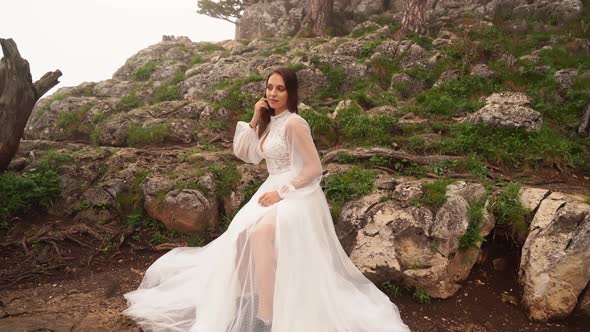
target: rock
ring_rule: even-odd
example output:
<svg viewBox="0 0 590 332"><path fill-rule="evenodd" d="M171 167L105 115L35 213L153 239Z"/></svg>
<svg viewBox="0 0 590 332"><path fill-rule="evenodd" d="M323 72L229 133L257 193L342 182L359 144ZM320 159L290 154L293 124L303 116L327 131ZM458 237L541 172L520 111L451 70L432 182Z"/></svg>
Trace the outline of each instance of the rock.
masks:
<svg viewBox="0 0 590 332"><path fill-rule="evenodd" d="M187 233L191 233L204 231L210 227L214 227L218 222L217 202L215 197L207 197L198 190L192 189L172 189L174 185L172 181L159 177L153 177L147 179L141 186L142 190L145 195L145 199L144 208L151 217L161 222L170 230Z"/></svg>
<svg viewBox="0 0 590 332"><path fill-rule="evenodd" d="M574 83L577 75L578 73L577 69L563 69L558 71L554 74L554 78L558 83L559 85L562 90L566 90L570 88Z"/></svg>
<svg viewBox="0 0 590 332"><path fill-rule="evenodd" d="M323 73L319 69L315 68L305 68L297 72L297 77L299 82L299 86L298 95L300 100L305 101L312 99L315 94L323 87L327 84L327 80Z"/></svg>
<svg viewBox="0 0 590 332"><path fill-rule="evenodd" d="M529 234L523 247L519 272L519 282L523 288L523 305L529 318L539 321L546 321L566 318L574 310L582 293L590 280L590 268L587 263L590 258L590 206L579 202L559 193L553 193L542 201L530 227Z"/></svg>
<svg viewBox="0 0 590 332"><path fill-rule="evenodd" d="M420 80L409 75L404 73L394 73L391 79L390 91L392 91L393 95L399 98L407 99L415 96L425 88L425 84Z"/></svg>
<svg viewBox="0 0 590 332"><path fill-rule="evenodd" d="M577 131L579 135L586 135L590 134L590 104L588 104L582 113L580 124Z"/></svg>
<svg viewBox="0 0 590 332"><path fill-rule="evenodd" d="M524 208L531 211L535 211L539 206L542 201L550 194L550 191L546 189L525 187L522 187L519 194L520 200Z"/></svg>
<svg viewBox="0 0 590 332"><path fill-rule="evenodd" d="M485 64L477 64L472 67L470 75L488 79L495 77L495 73Z"/></svg>
<svg viewBox="0 0 590 332"><path fill-rule="evenodd" d="M489 125L498 127L519 128L523 128L527 131L541 131L542 121L540 113L528 107L524 106L530 103L529 97L521 93L507 92L503 93L495 93L486 99L487 104L478 111L467 116L462 122L473 124L478 124L483 123Z"/></svg>
<svg viewBox="0 0 590 332"><path fill-rule="evenodd" d="M466 279L479 253L475 250L458 251L460 238L467 228L466 214L469 201L476 200L483 191L483 185L460 182L448 187L449 196L447 202L435 214L427 208L415 206L412 202L421 196L421 182L400 179L394 184L396 188L392 191L385 186L379 186L380 189L358 200L347 203L343 208L340 221L336 226L337 233L346 252L350 254L351 259L364 274L377 284L389 280L393 280L409 287L417 287L427 291L432 297L445 298L453 295L460 287L460 282ZM485 216L480 235L485 236L491 231L495 222L490 216ZM385 196L393 198L386 201L380 199Z"/></svg>
<svg viewBox="0 0 590 332"><path fill-rule="evenodd" d="M459 78L459 75L457 71L453 70L447 70L441 74L437 81L433 84L433 88L439 87L440 86L450 81L455 80Z"/></svg>

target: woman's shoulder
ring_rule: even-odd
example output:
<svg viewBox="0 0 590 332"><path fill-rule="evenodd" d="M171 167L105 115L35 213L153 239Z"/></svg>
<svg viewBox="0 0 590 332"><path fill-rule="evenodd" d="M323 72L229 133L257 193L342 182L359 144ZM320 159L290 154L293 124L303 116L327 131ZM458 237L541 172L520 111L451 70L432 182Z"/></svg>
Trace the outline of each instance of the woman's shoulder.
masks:
<svg viewBox="0 0 590 332"><path fill-rule="evenodd" d="M297 113L293 113L293 111L289 116L286 123L287 127L292 126L301 126L301 125L309 127L309 126L306 120Z"/></svg>

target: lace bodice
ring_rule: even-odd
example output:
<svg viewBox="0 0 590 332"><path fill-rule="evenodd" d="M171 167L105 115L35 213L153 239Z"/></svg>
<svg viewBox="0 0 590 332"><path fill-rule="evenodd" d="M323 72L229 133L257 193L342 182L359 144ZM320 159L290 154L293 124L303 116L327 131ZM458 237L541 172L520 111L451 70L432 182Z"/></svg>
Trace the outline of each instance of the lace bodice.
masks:
<svg viewBox="0 0 590 332"><path fill-rule="evenodd" d="M234 154L245 162L258 164L262 159L266 159L269 175L276 175L292 171L293 176L290 181L279 187L278 192L281 198L293 197L308 194L319 188L322 171L321 162L313 141L308 123L300 116L287 110L275 116L271 116L271 121L260 139L257 134L256 129L250 127L246 121L238 121L233 143Z"/></svg>
<svg viewBox="0 0 590 332"><path fill-rule="evenodd" d="M271 120L264 134L263 134L257 147L257 151L259 155L266 159L267 167L269 174L279 174L289 170L290 162L289 151L285 134L285 128L287 121L293 113L285 111L280 114L275 116L271 116Z"/></svg>

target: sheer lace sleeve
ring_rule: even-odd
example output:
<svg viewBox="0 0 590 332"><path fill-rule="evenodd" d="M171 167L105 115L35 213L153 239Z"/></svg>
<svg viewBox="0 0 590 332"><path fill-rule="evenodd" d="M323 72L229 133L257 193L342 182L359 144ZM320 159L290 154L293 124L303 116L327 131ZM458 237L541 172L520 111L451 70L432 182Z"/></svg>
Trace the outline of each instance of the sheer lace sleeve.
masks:
<svg viewBox="0 0 590 332"><path fill-rule="evenodd" d="M322 172L322 168L320 159L312 138L309 126L303 118L298 116L288 120L285 130L285 136L290 153L291 167L291 171L294 176L289 182L281 186L278 192L282 198L286 198L303 195L310 193L320 186Z"/></svg>
<svg viewBox="0 0 590 332"><path fill-rule="evenodd" d="M259 143L259 139L256 133L256 129L251 127L248 123L240 120L237 124L235 133L233 141L233 150L235 155L242 160L249 163L259 164L263 157L258 154L257 150L257 146Z"/></svg>

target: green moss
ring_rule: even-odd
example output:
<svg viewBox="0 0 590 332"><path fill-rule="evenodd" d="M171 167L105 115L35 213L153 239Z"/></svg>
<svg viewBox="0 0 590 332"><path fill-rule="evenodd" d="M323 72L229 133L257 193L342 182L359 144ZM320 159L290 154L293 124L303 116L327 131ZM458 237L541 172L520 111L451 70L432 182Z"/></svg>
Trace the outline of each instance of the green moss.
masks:
<svg viewBox="0 0 590 332"><path fill-rule="evenodd" d="M374 32L379 28L373 25L372 25L363 28L355 29L355 30L351 32L350 37L355 38L359 38Z"/></svg>
<svg viewBox="0 0 590 332"><path fill-rule="evenodd" d="M374 51L378 46L382 44L384 40L383 39L379 39L367 43L365 44L361 47L359 57L362 58L367 58L374 53Z"/></svg>
<svg viewBox="0 0 590 332"><path fill-rule="evenodd" d="M155 70L157 65L153 62L148 62L142 65L143 66L138 67L134 73L134 78L139 81L145 81L149 79L151 75Z"/></svg>

